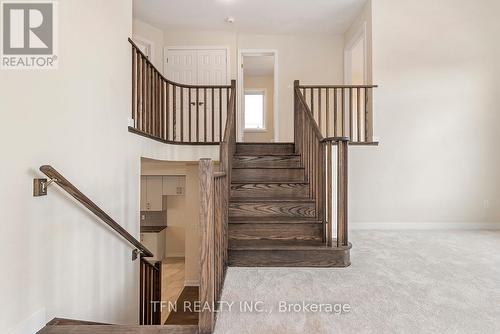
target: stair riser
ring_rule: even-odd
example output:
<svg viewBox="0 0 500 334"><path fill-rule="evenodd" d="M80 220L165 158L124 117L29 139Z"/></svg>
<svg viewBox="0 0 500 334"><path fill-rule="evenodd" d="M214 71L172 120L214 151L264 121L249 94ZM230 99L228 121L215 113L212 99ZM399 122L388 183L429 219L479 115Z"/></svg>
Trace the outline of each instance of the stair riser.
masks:
<svg viewBox="0 0 500 334"><path fill-rule="evenodd" d="M255 155L278 154L294 154L294 144L236 144L236 153L239 154Z"/></svg>
<svg viewBox="0 0 500 334"><path fill-rule="evenodd" d="M274 182L304 182L304 169L272 169L246 168L244 169L233 169L231 177L233 182L267 182L265 181Z"/></svg>
<svg viewBox="0 0 500 334"><path fill-rule="evenodd" d="M228 254L228 265L239 267L346 267L350 265L350 259L349 250L340 250L323 250L247 250L230 250Z"/></svg>
<svg viewBox="0 0 500 334"><path fill-rule="evenodd" d="M234 156L233 161L233 167L238 167L252 168L254 167L259 168L265 167L269 168L282 167L301 167L300 156Z"/></svg>
<svg viewBox="0 0 500 334"><path fill-rule="evenodd" d="M260 240L264 239L269 240L314 240L321 241L323 234L323 228L322 224L315 223L305 224L291 224L282 223L278 224L229 224L229 239L246 240Z"/></svg>
<svg viewBox="0 0 500 334"><path fill-rule="evenodd" d="M308 202L301 202L297 203L293 202L273 202L269 203L263 202L262 203L256 202L233 202L229 204L229 216L232 217L315 217L315 207L314 203Z"/></svg>
<svg viewBox="0 0 500 334"><path fill-rule="evenodd" d="M272 183L264 184L266 183L261 183L257 184L231 184L231 197L236 198L247 198L251 197L264 198L306 198L309 194L309 186L306 184L298 184L280 183L276 184Z"/></svg>

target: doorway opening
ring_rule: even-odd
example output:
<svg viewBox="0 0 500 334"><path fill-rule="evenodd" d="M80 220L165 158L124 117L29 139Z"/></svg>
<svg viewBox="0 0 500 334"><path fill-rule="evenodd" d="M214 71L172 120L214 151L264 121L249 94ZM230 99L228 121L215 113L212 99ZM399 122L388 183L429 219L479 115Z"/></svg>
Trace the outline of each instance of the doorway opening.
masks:
<svg viewBox="0 0 500 334"><path fill-rule="evenodd" d="M239 50L239 57L238 90L238 115L237 119L238 127L238 141L243 142L274 142L278 141L278 114L277 63L277 52L274 50Z"/></svg>
<svg viewBox="0 0 500 334"><path fill-rule="evenodd" d="M161 300L165 302L161 310L161 323L168 325L198 325L198 313L183 307L184 303L188 301L192 305L199 300L200 259L199 196L199 161L165 161L141 158L141 208L140 218L141 242L154 253L154 257L148 261L161 262Z"/></svg>

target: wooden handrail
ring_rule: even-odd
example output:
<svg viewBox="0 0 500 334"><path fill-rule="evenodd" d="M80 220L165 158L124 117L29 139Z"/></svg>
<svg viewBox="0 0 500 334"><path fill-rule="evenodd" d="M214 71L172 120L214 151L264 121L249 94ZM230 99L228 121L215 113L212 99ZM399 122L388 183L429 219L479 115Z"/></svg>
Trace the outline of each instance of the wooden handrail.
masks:
<svg viewBox="0 0 500 334"><path fill-rule="evenodd" d="M40 167L40 171L46 175L50 179L79 202L111 228L141 252L141 256L146 257L152 257L155 255L114 220L98 206L86 196L81 191L65 178L56 169L49 165L44 165Z"/></svg>
<svg viewBox="0 0 500 334"><path fill-rule="evenodd" d="M130 132L169 144L198 145L218 145L223 139L224 123L227 123L229 114L229 101L236 84L226 85L194 85L178 83L168 79L157 69L133 41L129 38L132 49L132 99L131 119L132 123L129 127Z"/></svg>
<svg viewBox="0 0 500 334"><path fill-rule="evenodd" d="M323 140L323 135L317 124L307 103L302 93L300 92L299 87L295 87L295 92L299 100L304 108L306 112L304 113L306 116L310 121L313 128L313 130L316 134L316 135L319 140Z"/></svg>
<svg viewBox="0 0 500 334"><path fill-rule="evenodd" d="M294 87L301 92L300 98L307 106L320 131L324 137L337 136L348 136L352 143L358 143L358 145L370 145L374 144L373 126L373 90L379 86L371 84L351 85L302 85L297 81Z"/></svg>
<svg viewBox="0 0 500 334"><path fill-rule="evenodd" d="M131 38L127 38L130 43L136 50L139 53L145 58L146 58L147 62L155 71L159 73L160 77L166 82L173 85L180 87L187 88L229 88L232 86L228 85L196 85L184 84L175 82L168 79L157 69L155 65L151 63L145 54L140 50L139 46L137 46L136 42L135 44Z"/></svg>
<svg viewBox="0 0 500 334"><path fill-rule="evenodd" d="M313 88L358 88L376 88L379 86L377 85L299 85L299 89L306 88L308 89Z"/></svg>

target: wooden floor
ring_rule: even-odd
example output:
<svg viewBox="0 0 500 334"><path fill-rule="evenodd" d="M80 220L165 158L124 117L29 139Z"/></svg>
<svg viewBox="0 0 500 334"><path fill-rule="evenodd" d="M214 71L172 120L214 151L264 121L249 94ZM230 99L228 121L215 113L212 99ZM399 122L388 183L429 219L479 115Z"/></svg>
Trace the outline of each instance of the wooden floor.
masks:
<svg viewBox="0 0 500 334"><path fill-rule="evenodd" d="M195 286L185 286L177 301L177 311L171 311L164 325L197 325L199 317L197 312L194 312L194 307L188 308L184 308L185 302L189 302L188 306L189 305L193 306L195 301L199 301L199 287Z"/></svg>
<svg viewBox="0 0 500 334"><path fill-rule="evenodd" d="M179 297L184 288L185 274L185 258L181 257L171 257L163 260L162 265L162 301L169 302L173 304ZM169 309L167 308L162 309L161 323L165 323L169 315Z"/></svg>

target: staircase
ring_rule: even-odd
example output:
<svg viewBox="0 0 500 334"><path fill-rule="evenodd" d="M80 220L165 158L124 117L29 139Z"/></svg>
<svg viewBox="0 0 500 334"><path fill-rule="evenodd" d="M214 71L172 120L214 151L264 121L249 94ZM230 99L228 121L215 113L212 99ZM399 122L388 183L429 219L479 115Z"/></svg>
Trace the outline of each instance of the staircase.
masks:
<svg viewBox="0 0 500 334"><path fill-rule="evenodd" d="M325 243L325 226L316 209L316 200L310 197L310 186L307 180L304 167L301 162L301 156L297 154L293 143L237 143L232 165L230 198L229 205L229 237L228 266L256 267L344 267L349 265L349 246L337 248L327 247Z"/></svg>

